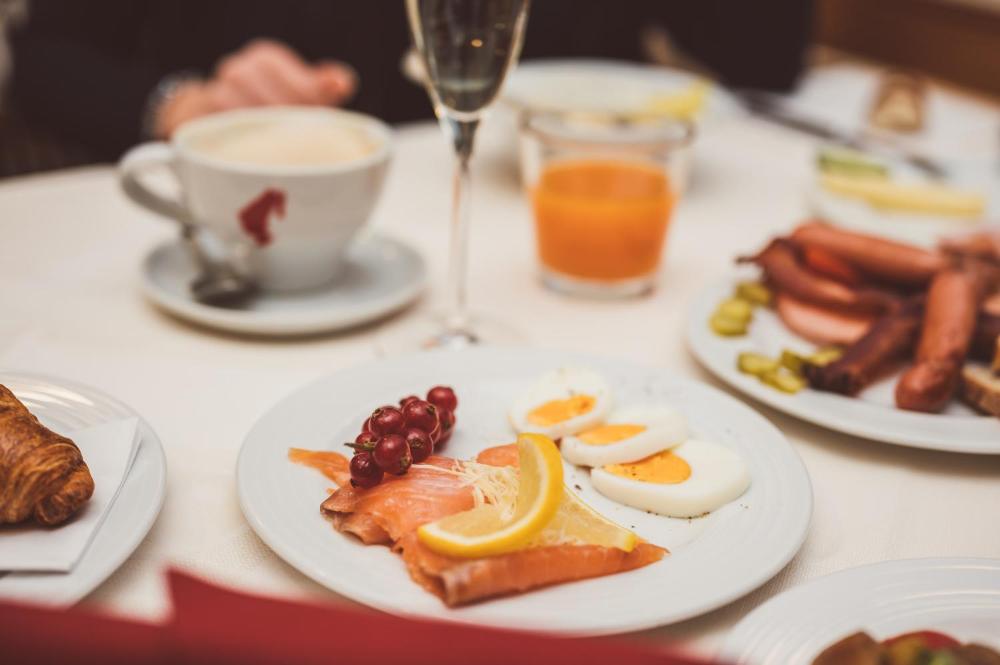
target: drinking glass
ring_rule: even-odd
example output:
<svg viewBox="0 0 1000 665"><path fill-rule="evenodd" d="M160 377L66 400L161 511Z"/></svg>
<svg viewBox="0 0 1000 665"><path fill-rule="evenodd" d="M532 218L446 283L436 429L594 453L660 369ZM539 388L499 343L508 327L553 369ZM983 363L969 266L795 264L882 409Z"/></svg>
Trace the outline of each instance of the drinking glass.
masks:
<svg viewBox="0 0 1000 665"><path fill-rule="evenodd" d="M525 114L521 124L521 175L532 202L542 282L551 289L573 295L607 298L635 296L649 292L655 284L671 215L686 178L687 151L693 136L692 124L667 117L545 111Z"/></svg>
<svg viewBox="0 0 1000 665"><path fill-rule="evenodd" d="M470 182L469 164L473 151L475 135L487 109L497 97L507 74L516 62L520 51L530 0L407 0L407 11L416 49L423 67L425 83L440 124L454 147L455 157L452 204L448 303L445 318L433 324L432 337L418 341L423 348L460 347L481 342L501 342L511 338L511 332L497 323L469 317L466 299L466 285Z"/></svg>

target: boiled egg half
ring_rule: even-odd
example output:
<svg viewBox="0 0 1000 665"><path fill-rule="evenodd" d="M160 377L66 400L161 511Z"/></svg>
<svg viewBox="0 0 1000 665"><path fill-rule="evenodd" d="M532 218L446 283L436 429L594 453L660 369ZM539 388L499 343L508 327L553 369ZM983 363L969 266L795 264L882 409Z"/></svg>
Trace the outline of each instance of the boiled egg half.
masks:
<svg viewBox="0 0 1000 665"><path fill-rule="evenodd" d="M566 367L550 371L542 375L531 388L518 395L510 409L509 418L513 427L518 433L527 432L539 433L557 439L595 427L604 421L611 408L611 394L607 383L603 377L595 371L583 368Z"/></svg>
<svg viewBox="0 0 1000 665"><path fill-rule="evenodd" d="M610 499L629 506L667 516L682 518L699 516L717 509L742 495L750 485L750 476L741 458L729 448L710 442L690 439L672 449L659 452L636 462L606 465L591 470L591 481L596 490Z"/></svg>
<svg viewBox="0 0 1000 665"><path fill-rule="evenodd" d="M572 464L593 467L637 461L681 444L688 437L685 419L673 409L658 405L634 405L614 409L604 423L563 438L560 447L564 458Z"/></svg>

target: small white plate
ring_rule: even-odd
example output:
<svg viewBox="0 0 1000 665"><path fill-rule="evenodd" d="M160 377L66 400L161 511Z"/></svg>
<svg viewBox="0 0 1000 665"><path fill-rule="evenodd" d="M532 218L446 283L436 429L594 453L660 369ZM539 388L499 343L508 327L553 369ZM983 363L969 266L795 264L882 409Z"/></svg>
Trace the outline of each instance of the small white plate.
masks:
<svg viewBox="0 0 1000 665"><path fill-rule="evenodd" d="M882 211L863 201L829 193L817 183L812 185L808 195L808 200L812 215L842 227L864 233L877 235L927 248L934 248L942 237L957 236L984 230L984 219L996 218L995 212L989 211L983 219L973 218L947 217L914 213Z"/></svg>
<svg viewBox="0 0 1000 665"><path fill-rule="evenodd" d="M942 237L961 235L983 230L985 220L997 219L1000 214L1000 186L996 186L994 173L988 168L950 175L948 183L952 186L972 192L980 192L987 198L986 212L980 217L962 217L883 210L855 198L830 193L822 187L817 178L808 189L807 200L813 215L843 227L865 233L874 234L928 248L934 248ZM892 169L893 177L902 182L919 183L929 181L911 166L892 160L884 160Z"/></svg>
<svg viewBox="0 0 1000 665"><path fill-rule="evenodd" d="M806 389L796 394L783 393L738 370L737 359L740 352L752 351L776 357L785 349L807 352L815 347L788 330L773 311L758 307L748 334L742 337L726 338L713 333L708 322L718 304L730 296L739 281L756 277L759 273L749 268L708 288L697 297L689 311L686 334L688 345L699 362L720 379L736 389L780 411L836 431L894 444L948 451L1000 455L1000 419L979 414L956 400L941 414L916 413L894 407L894 388L897 376L888 377L869 387L854 398L832 393Z"/></svg>
<svg viewBox="0 0 1000 665"><path fill-rule="evenodd" d="M0 371L0 384L6 385L47 428L62 433L130 417L138 418L140 439L134 462L103 522L81 559L70 573L0 573L0 598L63 606L73 604L91 592L123 564L145 537L159 513L165 493L166 465L160 441L148 423L125 404L93 388L60 379L13 371ZM3 536L0 531L0 547Z"/></svg>
<svg viewBox="0 0 1000 665"><path fill-rule="evenodd" d="M344 272L335 283L313 290L286 294L264 293L244 309L228 309L209 306L196 302L189 293L189 285L196 273L194 263L179 240L159 245L143 263L143 291L152 302L171 314L198 324L235 333L269 336L296 336L341 330L375 320L400 310L418 297L426 284L426 266L420 255L405 243L379 235L358 239L349 251Z"/></svg>
<svg viewBox="0 0 1000 665"><path fill-rule="evenodd" d="M615 360L550 350L482 348L469 350L432 352L393 358L339 372L294 393L261 417L245 439L237 465L237 486L244 515L261 538L281 557L317 582L354 600L391 613L485 625L577 634L605 634L637 630L679 621L717 608L757 588L783 568L802 545L811 516L813 491L803 463L779 431L760 415L717 389L655 369ZM544 371L566 365L589 366L605 375L619 404L662 401L686 415L694 435L737 449L748 466L753 481L745 495L705 517L688 520L662 517L612 502L592 489L587 471L566 465L566 482L592 507L653 543L668 547L672 553L661 561L634 571L556 586L452 610L409 578L402 560L383 546L364 546L356 538L336 532L318 510L331 483L315 470L288 462L288 447L345 451L340 442L353 439L367 413L379 405L438 384L453 385L459 397L458 429L442 453L457 458L472 458L484 448L514 440L505 412L513 399Z"/></svg>
<svg viewBox="0 0 1000 665"><path fill-rule="evenodd" d="M671 68L624 61L595 59L543 59L523 61L511 74L501 96L505 103L515 108L623 113L633 113L645 109L655 97L681 91L699 79L697 75ZM699 116L699 124L742 115L741 107L730 95L717 86L711 84L704 108Z"/></svg>
<svg viewBox="0 0 1000 665"><path fill-rule="evenodd" d="M844 570L800 585L768 601L749 614L728 635L719 655L720 661L743 665L808 665L827 647L857 631L865 631L878 640L917 630L937 630L965 642L971 641L1000 649L1000 560L967 558L921 559L891 561Z"/></svg>

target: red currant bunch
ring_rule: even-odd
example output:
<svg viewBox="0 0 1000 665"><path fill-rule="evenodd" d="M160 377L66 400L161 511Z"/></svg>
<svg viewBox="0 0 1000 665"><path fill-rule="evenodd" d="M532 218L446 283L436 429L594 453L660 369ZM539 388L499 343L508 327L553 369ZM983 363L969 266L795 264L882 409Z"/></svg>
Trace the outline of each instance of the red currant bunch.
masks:
<svg viewBox="0 0 1000 665"><path fill-rule="evenodd" d="M379 485L385 474L404 475L412 464L421 464L450 439L456 423L455 412L459 401L451 387L437 386L428 391L425 399L412 395L400 399L398 408L390 405L377 408L365 421L360 432L353 443L346 444L355 450L350 466L352 486L365 489Z"/></svg>

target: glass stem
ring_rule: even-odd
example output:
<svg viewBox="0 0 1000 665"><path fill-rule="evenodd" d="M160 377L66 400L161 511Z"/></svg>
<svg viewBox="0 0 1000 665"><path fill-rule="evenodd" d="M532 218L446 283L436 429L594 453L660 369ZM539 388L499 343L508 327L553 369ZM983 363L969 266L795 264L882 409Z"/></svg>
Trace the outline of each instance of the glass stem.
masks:
<svg viewBox="0 0 1000 665"><path fill-rule="evenodd" d="M449 119L450 130L453 136L456 159L453 188L450 252L449 281L450 293L446 313L447 335L454 337L461 337L470 342L476 341L469 327L466 287L468 259L468 242L470 215L470 170L469 166L478 120L466 120Z"/></svg>

